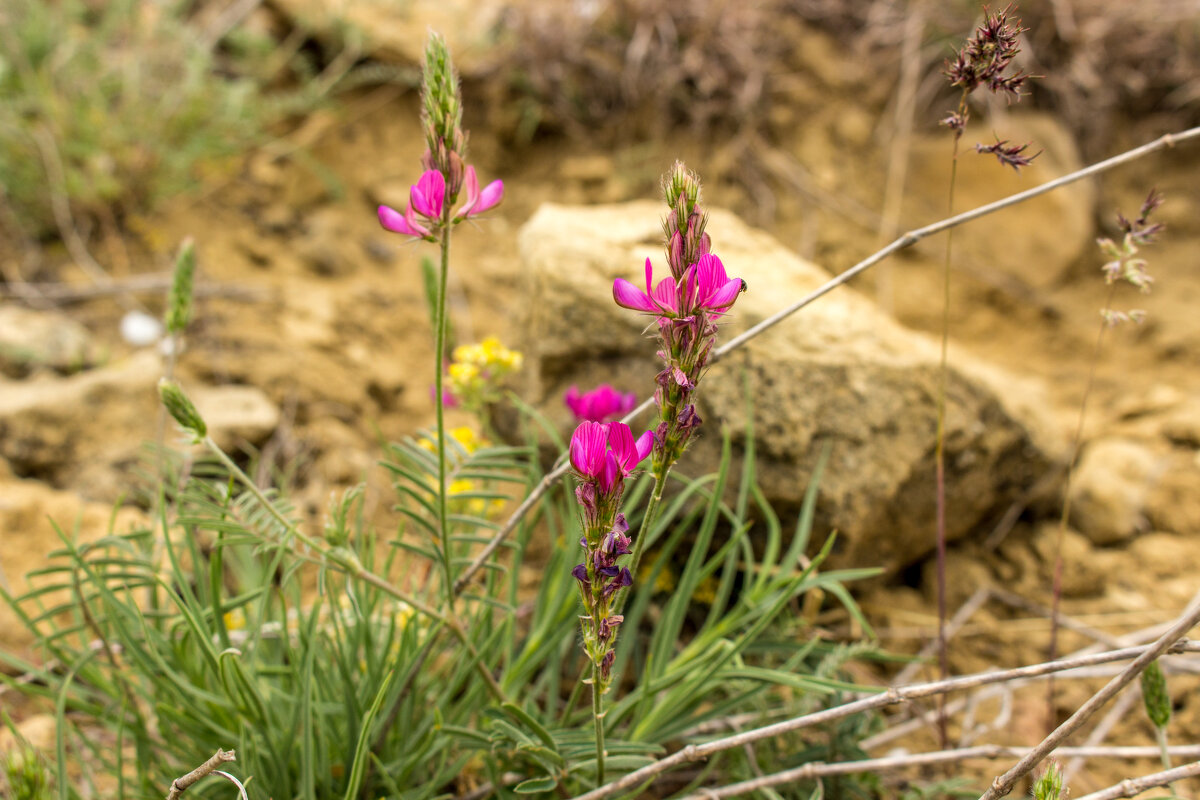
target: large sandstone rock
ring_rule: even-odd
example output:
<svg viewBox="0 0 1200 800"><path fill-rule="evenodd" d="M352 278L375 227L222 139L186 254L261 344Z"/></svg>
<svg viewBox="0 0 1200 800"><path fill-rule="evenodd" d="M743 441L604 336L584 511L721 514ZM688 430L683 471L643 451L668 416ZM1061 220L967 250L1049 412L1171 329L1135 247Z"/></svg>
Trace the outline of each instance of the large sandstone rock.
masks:
<svg viewBox="0 0 1200 800"><path fill-rule="evenodd" d="M918 558L934 546L934 437L939 348L930 338L906 330L854 291L843 287L713 365L699 387L699 410L706 423L700 438L681 462L682 472L697 476L713 469L719 454L721 424L728 424L739 438L744 427L748 396L752 398L758 454L758 478L769 500L783 508L798 506L822 447L831 445L831 460L820 485L819 522L840 532L842 561L896 568ZM640 281L645 257L652 256L663 275L659 203L641 202L623 205L582 208L543 205L519 234L527 301L522 308L527 394L566 429L572 424L560 396L571 383L586 387L607 381L644 398L651 393L657 366L647 318L615 306L610 294L616 276ZM1038 386L978 363L965 353L951 352L947 424L949 537L962 537L995 518L1042 475L1061 448L1060 438L1039 410L1045 407ZM749 283L720 335L724 341L823 283L829 275L725 211L713 210L708 229L728 270Z"/></svg>
<svg viewBox="0 0 1200 800"><path fill-rule="evenodd" d="M141 350L123 360L67 377L43 377L19 381L0 380L0 458L6 459L17 475L42 479L58 488L81 487L93 498L117 498L134 488L125 468L137 462L142 443L155 440L159 415L157 382L163 371L162 358L152 350ZM274 431L281 415L276 405L258 388L247 386L209 386L184 384L204 416L215 440L228 450L238 448L244 440L258 445Z"/></svg>

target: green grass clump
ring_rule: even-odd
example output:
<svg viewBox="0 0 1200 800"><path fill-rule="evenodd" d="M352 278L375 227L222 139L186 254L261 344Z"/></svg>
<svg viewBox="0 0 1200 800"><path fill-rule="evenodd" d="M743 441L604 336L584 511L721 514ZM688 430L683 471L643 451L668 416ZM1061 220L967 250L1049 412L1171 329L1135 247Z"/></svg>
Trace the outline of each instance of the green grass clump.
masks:
<svg viewBox="0 0 1200 800"><path fill-rule="evenodd" d="M248 60L243 48L224 53L205 30L188 22L178 4L143 3L123 0L91 5L76 0L6 0L0 12L0 185L26 234L39 238L60 227L53 205L65 200L77 224L149 210L158 201L232 167L233 159L261 138L281 106L268 100L264 81L239 74L240 61Z"/></svg>

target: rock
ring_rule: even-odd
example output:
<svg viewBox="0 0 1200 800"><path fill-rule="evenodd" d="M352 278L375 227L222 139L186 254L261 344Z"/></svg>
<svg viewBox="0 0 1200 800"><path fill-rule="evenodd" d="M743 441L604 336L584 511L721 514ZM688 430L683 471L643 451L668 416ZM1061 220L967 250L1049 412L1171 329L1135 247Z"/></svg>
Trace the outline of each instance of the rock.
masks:
<svg viewBox="0 0 1200 800"><path fill-rule="evenodd" d="M1148 526L1145 509L1147 495L1159 471L1159 457L1146 445L1132 440L1111 438L1099 440L1088 445L1076 466L1071 489L1071 523L1094 544L1109 545L1126 541Z"/></svg>
<svg viewBox="0 0 1200 800"><path fill-rule="evenodd" d="M22 594L28 589L27 574L46 565L48 553L62 547L55 525L80 542L91 542L107 534L127 532L143 522L140 512L120 507L115 514L110 504L84 501L73 493L55 490L33 480L8 480L0 484L0 539L4 546L0 550L0 572L16 595ZM30 645L34 637L19 621L8 605L0 601L0 650L19 652ZM40 598L45 607L52 607L66 600L66 592L58 592Z"/></svg>
<svg viewBox="0 0 1200 800"><path fill-rule="evenodd" d="M94 366L100 358L101 350L93 341L87 329L75 320L57 311L39 311L8 304L0 307L0 373L15 378L24 377L40 369L46 368L61 373L74 372Z"/></svg>
<svg viewBox="0 0 1200 800"><path fill-rule="evenodd" d="M456 68L463 77L474 77L483 73L495 59L495 36L501 25L505 4L494 0L357 0L350 4L342 0L273 0L273 5L299 25L325 40L342 41L357 38L366 54L385 62L414 67L422 65L428 31L432 29L445 37ZM352 33L343 34L347 26Z"/></svg>
<svg viewBox="0 0 1200 800"><path fill-rule="evenodd" d="M998 270L1033 288L1053 287L1082 255L1095 251L1093 213L1096 200L1094 183L1081 181L1004 210L955 230L955 258L983 272ZM1061 123L1045 115L1022 114L970 124L961 141L955 192L955 210L961 212L1008 196L1079 169L1083 165L1073 138ZM919 199L906 205L916 212L905 219L906 226L917 227L945 216L946 189L950 172L950 137L944 129L940 134L917 137L911 151L911 175L908 182ZM1012 144L1031 142L1029 152L1043 152L1019 173L998 163L991 154L975 154L974 143L994 144L994 133Z"/></svg>
<svg viewBox="0 0 1200 800"><path fill-rule="evenodd" d="M1145 514L1151 527L1158 530L1187 535L1200 534L1200 495L1196 492L1200 483L1200 453L1176 448L1160 462L1161 472L1150 487L1145 498Z"/></svg>
<svg viewBox="0 0 1200 800"><path fill-rule="evenodd" d="M88 486L92 496L114 497L130 487L110 485L121 478L110 465L137 461L139 442L154 438L158 404L156 383L162 371L161 358L152 350L141 350L126 359L73 376L0 383L0 453L19 476L36 476L60 487L72 483L89 464L99 473L111 472L104 486Z"/></svg>
<svg viewBox="0 0 1200 800"><path fill-rule="evenodd" d="M1068 528L1062 532L1062 547L1061 552L1063 560L1062 591L1064 597L1092 597L1104 594L1106 573L1102 568L1103 559L1097 559L1095 549L1086 536ZM1039 556L1041 582L1049 595L1052 586L1057 553L1057 541L1060 525L1056 522L1047 522L1039 526L1032 542L1033 549Z"/></svg>
<svg viewBox="0 0 1200 800"><path fill-rule="evenodd" d="M316 274L326 276L345 275L353 269L355 262L347 247L353 241L353 234L347 227L344 214L333 208L325 208L312 213L306 217L304 234L293 243L304 266Z"/></svg>
<svg viewBox="0 0 1200 800"><path fill-rule="evenodd" d="M747 397L753 398L759 481L768 499L782 510L794 509L800 502L822 447L831 445L831 459L821 482L817 514L824 529L837 528L844 561L897 568L926 554L934 544L934 423L939 351L933 340L903 328L854 291L841 289L712 366L698 393L704 432L680 465L684 473L698 476L716 468L723 424L731 427L736 444L742 444ZM642 202L582 209L544 204L519 233L525 302L520 310L527 385L524 395L565 428L571 424L560 397L571 383L585 388L605 381L648 397L658 368L646 318L615 306L610 294L616 276L640 281L645 257L654 257L662 275L660 204ZM1043 473L1061 446L1056 432L1039 411L1047 407L1040 387L955 353L951 357L947 426L949 537L963 537L1004 509ZM827 274L727 212L712 210L708 230L730 273L748 280L749 291L742 295L720 334L724 341L828 280Z"/></svg>
<svg viewBox="0 0 1200 800"><path fill-rule="evenodd" d="M237 385L197 386L187 389L189 396L207 425L211 436L223 449L231 450L235 449L244 441L256 446L265 441L275 430L280 421L280 410L261 389L253 386Z"/></svg>

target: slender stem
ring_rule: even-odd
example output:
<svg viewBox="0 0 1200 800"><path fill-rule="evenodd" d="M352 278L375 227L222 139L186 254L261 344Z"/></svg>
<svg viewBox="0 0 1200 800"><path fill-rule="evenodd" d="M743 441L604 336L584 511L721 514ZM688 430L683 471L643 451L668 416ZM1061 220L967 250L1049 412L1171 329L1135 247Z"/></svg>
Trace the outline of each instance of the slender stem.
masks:
<svg viewBox="0 0 1200 800"><path fill-rule="evenodd" d="M921 240L1047 193L1085 178L1096 175L1169 147L1200 137L1200 126L1176 133L1166 134L1148 143L1027 190L908 232L806 295L734 337L713 351L708 362L710 366L740 347L897 252L912 246ZM558 479L567 473L568 467L564 459L518 507L471 564L458 576L455 592L460 594L472 577L487 563L488 559ZM653 399L647 399L622 420L628 422L653 406Z"/></svg>
<svg viewBox="0 0 1200 800"><path fill-rule="evenodd" d="M655 480L649 500L637 535L634 541L634 547L628 567L635 581L637 579L638 569L644 550L646 542L661 510L661 502L665 484L672 466L668 465L663 470L661 474L655 476ZM620 614L630 593L628 590L621 593L615 604L615 613Z"/></svg>
<svg viewBox="0 0 1200 800"><path fill-rule="evenodd" d="M1171 751L1168 740L1167 731L1165 726L1161 727L1156 726L1156 737L1159 749L1160 759L1164 769L1168 770L1172 768L1171 759Z"/></svg>
<svg viewBox="0 0 1200 800"><path fill-rule="evenodd" d="M860 713L903 703L915 699L1042 675L1065 670L1139 657L1139 669L1164 652L1176 653L1199 651L1197 643L1180 639L1181 635L1200 618L1200 606L1192 613L1172 626L1163 637L1152 644L1121 649L1006 670L974 674L904 687L892 687L880 693L831 708L699 744L691 744L674 753L626 775L618 780L579 796L576 800L598 800L641 785L656 775L682 764L703 759L712 754ZM1156 654L1150 658L1144 657L1151 653Z"/></svg>
<svg viewBox="0 0 1200 800"><path fill-rule="evenodd" d="M443 210L440 250L439 285L437 300L435 343L435 396L437 440L438 485L437 510L445 591L451 612L455 601L454 581L452 577L447 505L445 421L443 397L444 375L444 356L447 322L447 285L451 231L450 217L451 211L448 201Z"/></svg>
<svg viewBox="0 0 1200 800"><path fill-rule="evenodd" d="M950 282L953 233L953 228L947 234L943 268L941 333L938 390L936 400L936 440L935 471L937 579L937 601L938 623L937 646L940 679L949 677L948 647L946 632L947 603L946 598L946 508L945 473L945 417L948 380L948 351L951 286ZM953 216L959 148L962 132L961 128L954 128L951 167L947 201L947 214ZM947 717L945 711L945 696L938 697L938 727L939 747L944 750L948 747ZM965 87L960 95L957 117L963 119L968 92Z"/></svg>
<svg viewBox="0 0 1200 800"><path fill-rule="evenodd" d="M1073 438L1067 466L1063 506L1055 538L1055 561L1053 574L1050 640L1048 648L1048 660L1056 659L1064 563L1063 556L1063 542L1068 525L1071 505L1071 492L1074 470L1081 444L1088 401L1094 386L1095 378L1105 332L1108 326L1106 319L1102 319L1094 345L1087 381ZM1052 678L1047 685L1047 709L1048 729L1052 729L1055 721L1054 706L1055 686ZM1114 280L1110 284L1104 310L1110 309L1115 295L1116 285Z"/></svg>
<svg viewBox="0 0 1200 800"><path fill-rule="evenodd" d="M592 686L593 712L597 761L597 787L604 785L605 767L605 756L603 718L604 717L600 665L593 662L592 669Z"/></svg>

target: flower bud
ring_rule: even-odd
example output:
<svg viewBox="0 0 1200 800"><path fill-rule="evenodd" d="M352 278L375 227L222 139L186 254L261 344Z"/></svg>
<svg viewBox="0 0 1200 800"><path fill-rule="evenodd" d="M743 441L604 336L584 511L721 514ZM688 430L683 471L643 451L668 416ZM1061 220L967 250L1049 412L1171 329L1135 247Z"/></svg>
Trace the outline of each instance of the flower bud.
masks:
<svg viewBox="0 0 1200 800"><path fill-rule="evenodd" d="M191 320L192 314L193 281L196 262L193 238L188 237L183 242L176 260L171 291L169 297L168 308L164 318L164 324L168 333L174 335L182 333Z"/></svg>
<svg viewBox="0 0 1200 800"><path fill-rule="evenodd" d="M185 395L179 385L163 377L158 384L158 388L161 401L175 421L198 442L204 439L207 434L207 427L194 405Z"/></svg>
<svg viewBox="0 0 1200 800"><path fill-rule="evenodd" d="M1142 672L1140 679L1144 706L1148 717L1157 728L1164 729L1170 721L1172 705L1165 677L1159 663L1156 659Z"/></svg>

